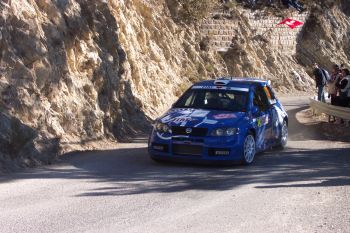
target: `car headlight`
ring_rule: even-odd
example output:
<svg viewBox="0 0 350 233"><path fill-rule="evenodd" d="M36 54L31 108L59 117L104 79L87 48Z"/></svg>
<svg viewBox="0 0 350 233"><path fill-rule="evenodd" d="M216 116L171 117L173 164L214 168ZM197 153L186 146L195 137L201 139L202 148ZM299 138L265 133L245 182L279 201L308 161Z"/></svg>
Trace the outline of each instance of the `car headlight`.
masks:
<svg viewBox="0 0 350 233"><path fill-rule="evenodd" d="M213 136L223 136L224 134L224 129L218 128L219 129L215 129L213 132Z"/></svg>
<svg viewBox="0 0 350 233"><path fill-rule="evenodd" d="M166 124L159 122L155 124L155 128L158 132L163 133L167 133L165 132L170 133L171 133L171 128Z"/></svg>
<svg viewBox="0 0 350 233"><path fill-rule="evenodd" d="M214 129L211 134L213 136L231 136L239 133L239 128L216 128L218 129Z"/></svg>
<svg viewBox="0 0 350 233"><path fill-rule="evenodd" d="M227 136L231 136L235 134L238 134L239 130L239 128L227 128L225 132L225 133Z"/></svg>

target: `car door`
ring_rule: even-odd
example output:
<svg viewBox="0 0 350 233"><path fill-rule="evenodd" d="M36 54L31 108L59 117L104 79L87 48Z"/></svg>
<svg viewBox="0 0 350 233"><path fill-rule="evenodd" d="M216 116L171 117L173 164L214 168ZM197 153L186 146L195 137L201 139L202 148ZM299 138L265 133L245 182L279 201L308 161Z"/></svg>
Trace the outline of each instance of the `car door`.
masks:
<svg viewBox="0 0 350 233"><path fill-rule="evenodd" d="M266 94L263 87L259 85L254 89L253 98L253 106L257 108L258 110L253 117L254 117L256 133L256 145L258 150L264 150L268 147L269 147L271 139L272 139L272 113L271 106L269 102Z"/></svg>
<svg viewBox="0 0 350 233"><path fill-rule="evenodd" d="M277 100L273 91L270 86L266 85L268 86L263 87L265 93L270 107L269 106L271 117L271 144L272 144L279 138L280 134L281 121L282 122L283 122L283 118L281 118L281 114L280 113L281 111L277 105L276 106Z"/></svg>

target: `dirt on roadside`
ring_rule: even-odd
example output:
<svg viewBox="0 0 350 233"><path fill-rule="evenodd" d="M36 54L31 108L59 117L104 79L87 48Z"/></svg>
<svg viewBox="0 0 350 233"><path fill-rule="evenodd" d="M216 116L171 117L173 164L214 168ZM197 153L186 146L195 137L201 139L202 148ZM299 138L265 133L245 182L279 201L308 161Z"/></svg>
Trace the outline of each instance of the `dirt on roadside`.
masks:
<svg viewBox="0 0 350 233"><path fill-rule="evenodd" d="M320 132L322 132L325 137L331 140L334 140L346 142L350 142L350 126L345 123L347 122L341 123L340 119L337 119L334 123L328 122L328 115L323 114L313 115L312 111L311 109L307 109L297 113L296 117L298 121L302 124L307 125L317 125L321 128Z"/></svg>

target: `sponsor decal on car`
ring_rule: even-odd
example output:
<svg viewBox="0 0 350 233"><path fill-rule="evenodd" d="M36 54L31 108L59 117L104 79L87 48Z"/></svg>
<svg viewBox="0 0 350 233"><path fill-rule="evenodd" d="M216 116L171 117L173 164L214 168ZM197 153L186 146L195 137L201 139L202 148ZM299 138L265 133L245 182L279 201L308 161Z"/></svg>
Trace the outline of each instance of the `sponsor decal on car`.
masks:
<svg viewBox="0 0 350 233"><path fill-rule="evenodd" d="M168 115L161 119L161 122L164 123L172 122L176 123L180 123L190 121L193 119L190 117L186 114L187 115L182 115L174 116Z"/></svg>
<svg viewBox="0 0 350 233"><path fill-rule="evenodd" d="M267 125L269 122L269 115L264 115L262 118L262 123L263 125Z"/></svg>
<svg viewBox="0 0 350 233"><path fill-rule="evenodd" d="M216 119L230 119L238 117L235 115L237 114L229 113L227 114L218 114L213 116L215 120Z"/></svg>
<svg viewBox="0 0 350 233"><path fill-rule="evenodd" d="M192 121L193 119L191 117L185 116L178 116L180 117L176 117L172 119L172 122L176 123L180 123Z"/></svg>
<svg viewBox="0 0 350 233"><path fill-rule="evenodd" d="M156 133L158 137L164 140L171 140L171 135L170 137L166 137L162 135L164 134L161 134L158 132Z"/></svg>
<svg viewBox="0 0 350 233"><path fill-rule="evenodd" d="M218 121L209 119L206 117L203 119L203 121L193 127L197 127L203 124L208 124L213 125L218 123Z"/></svg>
<svg viewBox="0 0 350 233"><path fill-rule="evenodd" d="M192 89L217 89L216 86L193 86Z"/></svg>
<svg viewBox="0 0 350 233"><path fill-rule="evenodd" d="M258 118L257 121L257 126L260 127L262 126L261 118Z"/></svg>
<svg viewBox="0 0 350 233"><path fill-rule="evenodd" d="M257 126L260 127L268 124L269 122L269 117L268 115L264 115L260 117L257 119Z"/></svg>
<svg viewBox="0 0 350 233"><path fill-rule="evenodd" d="M209 111L201 110L196 110L189 115L192 117L206 117L209 113Z"/></svg>
<svg viewBox="0 0 350 233"><path fill-rule="evenodd" d="M249 88L233 87L217 86L193 86L192 89L207 89L211 90L213 89L230 90L234 90L238 91L249 92Z"/></svg>

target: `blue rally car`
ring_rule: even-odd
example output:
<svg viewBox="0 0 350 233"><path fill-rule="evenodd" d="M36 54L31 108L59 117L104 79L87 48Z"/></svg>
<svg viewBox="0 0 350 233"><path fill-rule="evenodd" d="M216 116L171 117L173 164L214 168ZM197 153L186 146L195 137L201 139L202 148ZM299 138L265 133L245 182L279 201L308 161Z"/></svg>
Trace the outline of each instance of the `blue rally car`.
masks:
<svg viewBox="0 0 350 233"><path fill-rule="evenodd" d="M255 79L227 79L223 78L215 80L199 82L190 87L172 106L164 115L157 119L149 138L148 149L151 158L155 160L167 160L185 162L202 162L211 164L219 162L230 163L241 162L245 164L252 163L256 154L274 146L284 147L287 143L288 133L288 117L280 102L276 97L268 81Z"/></svg>

